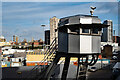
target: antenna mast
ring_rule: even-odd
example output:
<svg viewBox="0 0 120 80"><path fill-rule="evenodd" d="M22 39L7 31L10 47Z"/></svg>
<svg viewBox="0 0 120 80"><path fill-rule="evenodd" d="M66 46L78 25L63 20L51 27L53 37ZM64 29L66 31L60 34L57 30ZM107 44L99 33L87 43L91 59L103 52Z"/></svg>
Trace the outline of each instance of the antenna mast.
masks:
<svg viewBox="0 0 120 80"><path fill-rule="evenodd" d="M90 10L91 16L93 16L94 10L97 8L92 6L90 8L92 9Z"/></svg>

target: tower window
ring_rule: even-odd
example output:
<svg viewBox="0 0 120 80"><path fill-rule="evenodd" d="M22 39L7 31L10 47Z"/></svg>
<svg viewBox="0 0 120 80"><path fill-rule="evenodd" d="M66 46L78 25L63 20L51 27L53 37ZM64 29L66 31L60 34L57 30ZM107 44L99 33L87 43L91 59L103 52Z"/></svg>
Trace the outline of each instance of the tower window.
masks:
<svg viewBox="0 0 120 80"><path fill-rule="evenodd" d="M82 33L89 33L89 29L82 29Z"/></svg>
<svg viewBox="0 0 120 80"><path fill-rule="evenodd" d="M98 34L98 28L93 28L92 34L93 33L94 34Z"/></svg>

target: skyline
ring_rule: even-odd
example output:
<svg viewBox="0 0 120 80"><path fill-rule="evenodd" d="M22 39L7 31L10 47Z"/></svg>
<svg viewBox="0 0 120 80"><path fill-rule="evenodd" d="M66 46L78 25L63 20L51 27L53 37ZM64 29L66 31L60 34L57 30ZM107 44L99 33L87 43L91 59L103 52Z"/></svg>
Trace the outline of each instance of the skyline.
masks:
<svg viewBox="0 0 120 80"><path fill-rule="evenodd" d="M58 18L80 14L83 14L90 15L90 6L95 6L97 7L94 13L94 15L99 17L103 23L104 20L112 20L113 22L113 29L117 30L116 31L116 35L118 35L118 3L116 2L2 2L2 34L7 40L7 41L11 40L13 35L21 36L22 41L25 37L27 40L31 40L33 36L35 38L33 39L38 39L42 38L43 40L43 28L39 26L43 24L49 26L49 19L55 16ZM48 31L49 27L46 27L45 30L47 29Z"/></svg>

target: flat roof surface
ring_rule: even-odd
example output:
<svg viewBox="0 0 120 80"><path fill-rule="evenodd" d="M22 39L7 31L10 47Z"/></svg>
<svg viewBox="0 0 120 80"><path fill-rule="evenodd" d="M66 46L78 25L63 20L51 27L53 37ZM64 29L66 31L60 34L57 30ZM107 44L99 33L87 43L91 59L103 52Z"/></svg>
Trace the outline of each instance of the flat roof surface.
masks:
<svg viewBox="0 0 120 80"><path fill-rule="evenodd" d="M98 16L91 16L91 15L82 15L83 14L73 15L73 16L64 17L60 19L58 26L60 27L68 25L67 26L70 26L70 25L81 25L84 24L85 26L86 24L94 24L95 26L99 26L100 25L100 26L105 26L102 24L101 20L98 18ZM92 27L89 25L89 27ZM98 24L100 24L98 25ZM97 25L96 25L97 24ZM88 26L88 25L87 25ZM92 25L93 26L93 25Z"/></svg>
<svg viewBox="0 0 120 80"><path fill-rule="evenodd" d="M77 15L69 16L61 18L61 19L73 17L79 17L77 16L84 17L94 17L98 18L98 16L94 16L88 15L79 14Z"/></svg>

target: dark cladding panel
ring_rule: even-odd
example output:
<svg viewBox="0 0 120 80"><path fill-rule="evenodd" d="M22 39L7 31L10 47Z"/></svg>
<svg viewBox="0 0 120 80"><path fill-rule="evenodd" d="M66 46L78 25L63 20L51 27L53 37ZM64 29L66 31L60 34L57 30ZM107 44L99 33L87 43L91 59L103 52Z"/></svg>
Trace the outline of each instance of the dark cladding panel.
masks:
<svg viewBox="0 0 120 80"><path fill-rule="evenodd" d="M59 32L58 35L59 35L58 38L58 50L59 52L63 52L67 53L68 48L67 50L68 47L67 46L67 38L68 40L67 36L68 38L67 33L61 32Z"/></svg>
<svg viewBox="0 0 120 80"><path fill-rule="evenodd" d="M78 35L68 34L68 53L80 53L80 36Z"/></svg>

